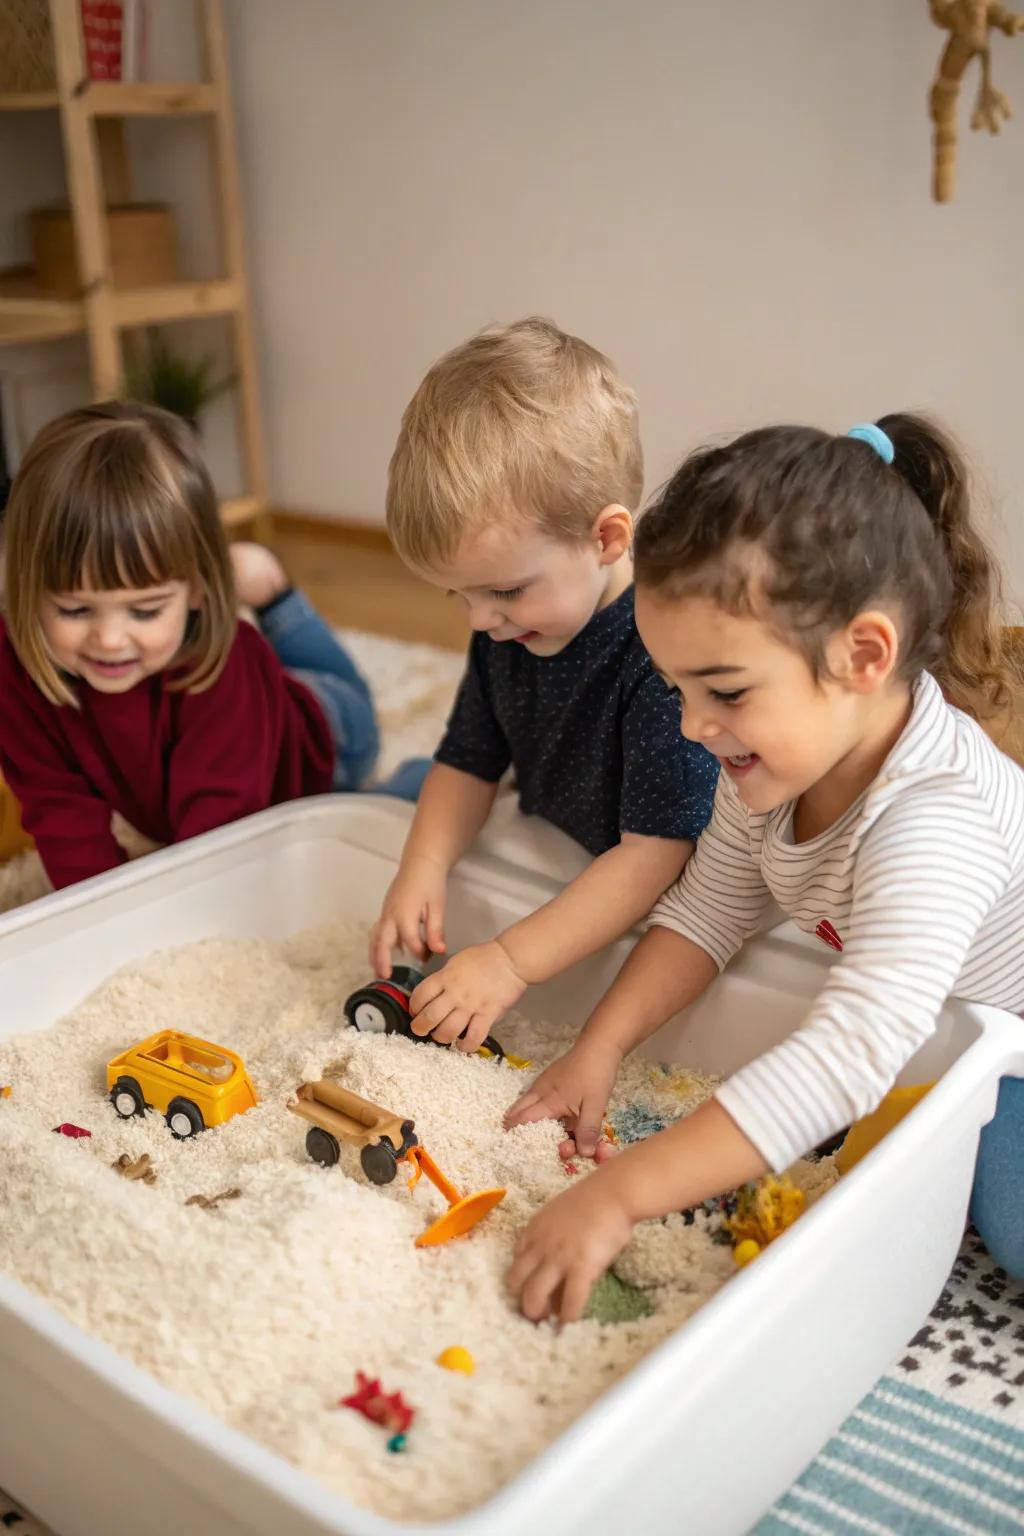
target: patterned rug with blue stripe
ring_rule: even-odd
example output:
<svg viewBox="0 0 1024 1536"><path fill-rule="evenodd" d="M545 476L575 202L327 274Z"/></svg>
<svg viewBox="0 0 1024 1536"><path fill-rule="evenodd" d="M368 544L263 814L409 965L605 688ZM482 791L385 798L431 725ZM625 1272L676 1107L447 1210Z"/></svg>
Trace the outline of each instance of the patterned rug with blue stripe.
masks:
<svg viewBox="0 0 1024 1536"><path fill-rule="evenodd" d="M796 1484L756 1526L751 1536L1016 1536L1024 1530L1024 1289L994 1266L973 1232L969 1232L949 1280L931 1315L892 1370L858 1406Z"/></svg>

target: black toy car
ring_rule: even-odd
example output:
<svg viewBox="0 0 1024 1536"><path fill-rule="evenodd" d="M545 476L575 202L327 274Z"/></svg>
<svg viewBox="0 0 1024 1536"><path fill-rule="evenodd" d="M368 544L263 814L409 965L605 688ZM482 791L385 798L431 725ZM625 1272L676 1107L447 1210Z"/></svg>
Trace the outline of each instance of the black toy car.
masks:
<svg viewBox="0 0 1024 1536"><path fill-rule="evenodd" d="M397 1033L410 1039L442 1044L431 1036L419 1036L411 1029L410 996L423 979L423 974L413 967L396 966L387 980L377 979L353 992L346 1001L344 1009L347 1021L351 1026L364 1032ZM493 1036L487 1035L481 1048L499 1060L504 1058L504 1049Z"/></svg>

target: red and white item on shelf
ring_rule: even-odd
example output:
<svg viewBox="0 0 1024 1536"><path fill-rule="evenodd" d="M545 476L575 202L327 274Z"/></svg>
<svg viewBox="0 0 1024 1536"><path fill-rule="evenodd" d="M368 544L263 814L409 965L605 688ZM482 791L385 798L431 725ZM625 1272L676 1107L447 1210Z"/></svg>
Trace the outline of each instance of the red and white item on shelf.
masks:
<svg viewBox="0 0 1024 1536"><path fill-rule="evenodd" d="M81 0L82 31L88 77L96 81L135 81L144 77L144 59L146 35L144 0Z"/></svg>

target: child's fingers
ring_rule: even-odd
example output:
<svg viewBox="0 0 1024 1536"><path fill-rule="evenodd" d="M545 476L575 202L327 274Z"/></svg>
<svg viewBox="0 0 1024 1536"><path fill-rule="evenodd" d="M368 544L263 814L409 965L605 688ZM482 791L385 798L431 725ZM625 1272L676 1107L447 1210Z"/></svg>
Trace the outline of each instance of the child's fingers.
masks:
<svg viewBox="0 0 1024 1536"><path fill-rule="evenodd" d="M534 1260L534 1266L523 1281L520 1291L520 1307L525 1316L534 1321L541 1321L550 1313L552 1300L563 1280L562 1265L556 1261L546 1259Z"/></svg>
<svg viewBox="0 0 1024 1536"><path fill-rule="evenodd" d="M404 915L400 915L397 922L397 933L402 947L414 956L417 960L425 961L429 953L422 938L420 920L418 915L413 919L408 919Z"/></svg>
<svg viewBox="0 0 1024 1536"><path fill-rule="evenodd" d="M591 1291L594 1279L587 1268L578 1263L570 1270L563 1283L559 1311L559 1319L562 1324L578 1321L582 1315Z"/></svg>
<svg viewBox="0 0 1024 1536"><path fill-rule="evenodd" d="M593 1158L603 1133L603 1117L606 1106L602 1097L592 1094L584 1094L573 1132L579 1154Z"/></svg>
<svg viewBox="0 0 1024 1536"><path fill-rule="evenodd" d="M506 1129L510 1129L520 1124L530 1123L541 1119L552 1118L551 1112L541 1094L533 1090L529 1090L516 1100L506 1113L504 1120Z"/></svg>
<svg viewBox="0 0 1024 1536"><path fill-rule="evenodd" d="M427 906L425 927L426 931L426 938L429 950L435 953L445 953L446 947L444 932L445 899L443 895L430 901Z"/></svg>
<svg viewBox="0 0 1024 1536"><path fill-rule="evenodd" d="M397 946L398 932L393 919L385 916L377 923L372 936L370 962L376 976L385 978L390 975L393 950Z"/></svg>
<svg viewBox="0 0 1024 1536"><path fill-rule="evenodd" d="M433 1038L441 1044L448 1045L455 1043L461 1044L460 1037L467 1026L469 1017L463 1009L453 1007L439 1026L434 1029Z"/></svg>
<svg viewBox="0 0 1024 1536"><path fill-rule="evenodd" d="M413 1032L420 1036L434 1033L452 1012L455 1005L449 993L445 989L440 972L437 977L427 979L434 983L434 995L413 1016L411 1022ZM463 1013L463 1025L467 1016Z"/></svg>
<svg viewBox="0 0 1024 1536"><path fill-rule="evenodd" d="M577 1121L573 1134L578 1152L581 1156L593 1157L602 1134L601 1124L585 1123L580 1117Z"/></svg>
<svg viewBox="0 0 1024 1536"><path fill-rule="evenodd" d="M493 1021L486 1014L474 1013L456 1043L459 1049L466 1053L473 1053L481 1046L489 1031L490 1025Z"/></svg>
<svg viewBox="0 0 1024 1536"><path fill-rule="evenodd" d="M517 1295L533 1267L535 1261L532 1252L526 1248L519 1248L516 1252L506 1278L507 1287L512 1294Z"/></svg>
<svg viewBox="0 0 1024 1536"><path fill-rule="evenodd" d="M446 984L443 971L439 971L434 974L423 979L412 992L409 999L410 1012L415 1018L429 1004L444 992Z"/></svg>

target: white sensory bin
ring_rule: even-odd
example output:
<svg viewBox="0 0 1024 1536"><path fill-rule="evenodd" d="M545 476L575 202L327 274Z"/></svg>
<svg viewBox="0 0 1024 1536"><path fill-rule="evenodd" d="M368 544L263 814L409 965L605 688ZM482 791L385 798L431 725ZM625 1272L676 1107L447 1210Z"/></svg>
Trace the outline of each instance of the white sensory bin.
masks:
<svg viewBox="0 0 1024 1536"><path fill-rule="evenodd" d="M962 1236L980 1129L992 1115L1000 1075L1024 1075L1024 1029L996 1009L956 1003L945 1009L935 1034L899 1079L904 1083L941 1079L912 1115L785 1235L601 1398L539 1458L470 1515L437 1523L397 1524L354 1506L115 1355L7 1277L0 1275L0 1483L63 1536L105 1536L135 1528L154 1536L377 1536L425 1530L449 1536L520 1536L529 1529L592 1536L642 1529L646 1536L740 1536L795 1478L913 1334L946 1280ZM0 1036L48 1028L121 965L159 949L212 937L276 939L331 919L371 921L396 867L412 808L380 797L332 796L281 806L0 917ZM645 1047L650 1057L726 1074L797 1027L833 956L786 923L752 941L699 1003L674 1019ZM508 813L452 877L447 925L451 950L487 938L552 895L568 842ZM537 1018L583 1021L616 972L628 948L624 942L525 996L519 1011Z"/></svg>

